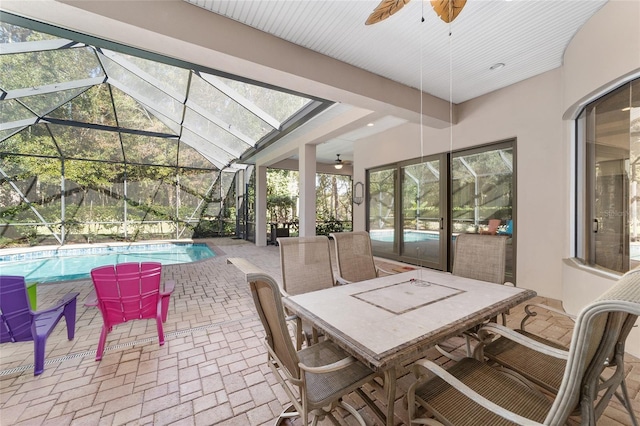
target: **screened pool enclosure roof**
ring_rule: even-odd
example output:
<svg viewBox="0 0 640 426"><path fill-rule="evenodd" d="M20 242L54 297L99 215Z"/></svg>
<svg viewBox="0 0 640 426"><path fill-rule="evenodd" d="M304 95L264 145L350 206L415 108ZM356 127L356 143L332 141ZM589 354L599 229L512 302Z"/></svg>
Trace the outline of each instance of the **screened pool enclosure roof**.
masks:
<svg viewBox="0 0 640 426"><path fill-rule="evenodd" d="M327 102L236 78L211 70L207 70L170 60L158 61L159 57L134 50L60 29L51 29L51 34L25 27L50 30L45 26L3 13L0 34L0 154L30 155L125 163L220 170L231 167L244 152L261 147L325 107ZM39 136L39 145L12 143L14 136L23 132L31 132ZM21 26L6 21L18 21Z"/></svg>
<svg viewBox="0 0 640 426"><path fill-rule="evenodd" d="M329 102L166 57L0 12L0 244L30 244L96 241L96 238L126 240L232 235L242 227L235 219L245 204L238 205L235 183L241 184L236 172L248 166L237 163L241 156L269 145L328 107Z"/></svg>

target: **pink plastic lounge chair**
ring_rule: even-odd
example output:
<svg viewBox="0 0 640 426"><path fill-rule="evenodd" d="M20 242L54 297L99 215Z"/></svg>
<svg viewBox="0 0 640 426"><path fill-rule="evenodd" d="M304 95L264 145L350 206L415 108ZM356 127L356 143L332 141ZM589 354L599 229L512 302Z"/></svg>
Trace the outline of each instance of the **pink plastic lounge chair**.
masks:
<svg viewBox="0 0 640 426"><path fill-rule="evenodd" d="M28 299L24 276L0 276L0 343L11 342L34 341L34 375L40 375L44 369L46 339L50 335L62 316L65 317L68 339L73 340L75 331L76 311L76 300L79 293L68 293L52 307L38 311L31 310Z"/></svg>
<svg viewBox="0 0 640 426"><path fill-rule="evenodd" d="M166 321L170 296L174 289L175 281L166 281L164 291L160 291L162 264L155 262L144 262L142 263L124 263L94 268L91 272L95 292L90 295L84 305L89 306L98 306L103 316L103 324L95 360L101 360L107 335L114 326L134 319L156 319L159 342L161 346L165 343L162 323Z"/></svg>

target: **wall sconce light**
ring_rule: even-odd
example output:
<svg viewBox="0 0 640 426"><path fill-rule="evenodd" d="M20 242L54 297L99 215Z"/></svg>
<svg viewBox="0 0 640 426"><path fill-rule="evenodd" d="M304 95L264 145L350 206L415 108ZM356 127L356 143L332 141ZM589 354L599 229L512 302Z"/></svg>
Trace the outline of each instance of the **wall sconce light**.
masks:
<svg viewBox="0 0 640 426"><path fill-rule="evenodd" d="M354 184L353 193L353 201L356 205L360 205L364 200L364 185L362 182L358 182Z"/></svg>

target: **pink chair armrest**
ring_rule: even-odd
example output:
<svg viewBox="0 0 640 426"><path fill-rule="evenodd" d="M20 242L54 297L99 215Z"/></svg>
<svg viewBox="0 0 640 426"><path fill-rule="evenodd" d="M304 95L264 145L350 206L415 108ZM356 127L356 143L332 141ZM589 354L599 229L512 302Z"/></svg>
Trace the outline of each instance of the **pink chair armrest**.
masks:
<svg viewBox="0 0 640 426"><path fill-rule="evenodd" d="M175 281L173 280L169 280L164 283L164 291L160 292L161 295L164 296L170 295L174 290L175 286Z"/></svg>
<svg viewBox="0 0 640 426"><path fill-rule="evenodd" d="M92 290L85 300L84 305L87 306L97 306L98 304L97 294L96 294L95 290Z"/></svg>
<svg viewBox="0 0 640 426"><path fill-rule="evenodd" d="M171 293L174 291L175 285L175 281L169 280L164 283L164 291L160 292L160 296L159 300L158 309L160 309L161 317L162 322L166 322L167 317L168 313L169 303Z"/></svg>

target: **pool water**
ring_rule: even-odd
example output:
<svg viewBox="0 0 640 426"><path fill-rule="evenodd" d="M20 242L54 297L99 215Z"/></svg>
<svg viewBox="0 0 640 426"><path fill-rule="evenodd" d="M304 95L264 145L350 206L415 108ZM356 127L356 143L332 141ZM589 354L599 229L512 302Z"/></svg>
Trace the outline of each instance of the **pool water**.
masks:
<svg viewBox="0 0 640 426"><path fill-rule="evenodd" d="M15 275L24 276L27 283L33 282L44 283L89 278L91 269L100 266L128 262L143 262L150 261L159 262L164 265L188 263L213 257L215 253L205 244L176 244L157 244L126 246L115 246L95 248L66 250L50 250L46 252L35 252L0 257L0 275Z"/></svg>
<svg viewBox="0 0 640 426"><path fill-rule="evenodd" d="M439 234L434 232L408 231L404 231L403 236L405 243L414 242L419 242L435 240L439 240ZM370 232L370 236L372 240L383 242L394 242L394 230L374 230Z"/></svg>

